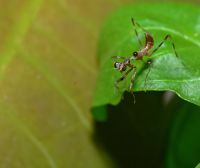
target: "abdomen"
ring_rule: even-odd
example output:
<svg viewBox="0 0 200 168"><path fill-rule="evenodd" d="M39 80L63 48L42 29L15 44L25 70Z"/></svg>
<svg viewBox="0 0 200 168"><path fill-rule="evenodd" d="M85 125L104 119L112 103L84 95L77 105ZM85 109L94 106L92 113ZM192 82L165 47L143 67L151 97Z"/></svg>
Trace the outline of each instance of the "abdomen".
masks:
<svg viewBox="0 0 200 168"><path fill-rule="evenodd" d="M150 33L146 32L145 35L146 39L146 43L144 48L148 48L146 49L149 50L153 47L154 43L154 41L152 35Z"/></svg>

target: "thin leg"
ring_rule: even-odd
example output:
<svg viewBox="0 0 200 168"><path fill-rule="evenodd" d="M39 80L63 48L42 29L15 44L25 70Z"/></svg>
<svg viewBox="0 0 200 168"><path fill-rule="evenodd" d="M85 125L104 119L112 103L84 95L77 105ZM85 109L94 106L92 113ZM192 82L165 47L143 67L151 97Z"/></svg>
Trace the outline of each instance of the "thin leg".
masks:
<svg viewBox="0 0 200 168"><path fill-rule="evenodd" d="M130 91L132 95L134 100L134 105L136 103L136 99L132 89L133 87L133 83L134 85L135 78L137 71L136 72L136 67L134 67L134 71L132 77L131 78L131 82L129 87L129 91Z"/></svg>
<svg viewBox="0 0 200 168"><path fill-rule="evenodd" d="M133 67L132 67L127 71L126 72L121 78L119 78L115 83L115 85L117 89L119 88L118 85L119 82L123 81L126 77L133 69Z"/></svg>
<svg viewBox="0 0 200 168"><path fill-rule="evenodd" d="M146 93L146 84L148 76L152 67L152 65L153 65L151 60L148 60L147 62L142 59L140 60L145 64L147 64L149 68L148 67L148 71L145 78L144 87Z"/></svg>
<svg viewBox="0 0 200 168"><path fill-rule="evenodd" d="M138 25L132 17L131 21L132 19L132 22L134 29L138 42L139 43L141 48L143 47L141 40L139 38L138 31L137 33L136 25ZM140 27L140 26L139 25L139 27Z"/></svg>
<svg viewBox="0 0 200 168"><path fill-rule="evenodd" d="M134 68L134 70L133 74L131 78L131 82L129 87L129 91L132 91L133 85L135 80L136 72L137 74L136 67L132 67Z"/></svg>
<svg viewBox="0 0 200 168"><path fill-rule="evenodd" d="M144 33L149 32L146 30L138 23L132 18L132 22L134 26L138 26Z"/></svg>
<svg viewBox="0 0 200 168"><path fill-rule="evenodd" d="M177 58L178 56L178 55L176 51L174 41L173 43L171 35L167 34L169 35L166 35L163 41L148 55L150 56L156 52L163 44L165 41L166 43L166 40L170 39L172 44L173 49L176 56Z"/></svg>
<svg viewBox="0 0 200 168"><path fill-rule="evenodd" d="M135 95L133 93L132 89L134 82L134 81L136 74L136 67L135 66L130 64L131 65L127 65L131 68L127 71L126 72L121 78L120 78L116 81L115 86L118 90L119 89L118 84L119 82L123 81L130 72L134 69L134 72L131 78L131 83L129 89L129 90L131 93L134 99L134 105L136 101L135 102L136 98L135 100Z"/></svg>
<svg viewBox="0 0 200 168"><path fill-rule="evenodd" d="M147 79L153 64L152 65L152 61L148 61L144 63L148 64L149 68L148 67L148 71L145 78L144 87L145 93L146 91L146 85Z"/></svg>

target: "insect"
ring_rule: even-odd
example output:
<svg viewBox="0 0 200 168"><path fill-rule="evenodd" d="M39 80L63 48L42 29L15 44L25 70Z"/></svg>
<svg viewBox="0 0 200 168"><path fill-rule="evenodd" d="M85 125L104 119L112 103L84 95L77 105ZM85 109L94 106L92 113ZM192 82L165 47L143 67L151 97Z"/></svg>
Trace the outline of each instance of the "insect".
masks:
<svg viewBox="0 0 200 168"><path fill-rule="evenodd" d="M146 86L146 81L151 68L152 62L153 61L144 61L143 58L144 57L146 56L149 57L157 51L167 40L171 40L171 43L176 57L178 57L177 53L175 49L175 45L170 34L167 34L164 38L155 49L153 49L154 43L154 39L152 35L142 27L132 18L131 20L134 28L135 34L140 45L141 49L137 51L134 51L130 57L128 58L123 57L119 56L113 56L112 58L116 60L122 60L120 61L116 61L114 62L114 66L119 72L123 74L116 82L115 85L118 90L119 88L118 84L126 78L129 73L133 71L131 78L129 89L129 90L132 94L134 97L134 103L135 101L135 97L132 90L135 79L137 73L137 69L135 65L132 63L130 62L133 60L138 61L136 60L141 60L141 61L149 66L150 66L145 78L145 84ZM136 26L140 28L144 33L146 41L144 46L143 46L141 41L139 38Z"/></svg>

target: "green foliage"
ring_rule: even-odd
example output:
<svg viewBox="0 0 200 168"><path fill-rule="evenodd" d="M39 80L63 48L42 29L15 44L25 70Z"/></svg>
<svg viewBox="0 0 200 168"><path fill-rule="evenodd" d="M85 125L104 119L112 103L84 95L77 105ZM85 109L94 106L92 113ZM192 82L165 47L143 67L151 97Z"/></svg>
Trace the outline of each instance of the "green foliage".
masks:
<svg viewBox="0 0 200 168"><path fill-rule="evenodd" d="M200 164L199 164L194 168L200 168Z"/></svg>
<svg viewBox="0 0 200 168"><path fill-rule="evenodd" d="M109 137L109 142L113 140L117 145L129 143L128 139L134 134L134 138L132 142L138 144L133 147L130 145L127 149L136 149L138 156L137 160L145 160L147 165L143 164L137 165L137 161L129 160L129 166L147 167L152 164L150 167L156 167L153 162L149 164L147 159L152 160L164 155L162 152L164 144L169 146L164 147L166 151L165 168L182 168L195 167L199 161L200 151L200 138L199 134L200 130L200 111L198 106L200 105L200 61L199 57L200 49L200 11L197 7L187 4L156 4L130 4L120 9L116 12L107 20L100 37L98 55L100 71L97 83L96 93L93 104L93 112L97 120L102 120L108 123L115 123L113 130L108 133ZM153 66L147 79L146 88L144 86L145 77L149 69L141 61L131 62L137 66L138 71L133 90L136 96L136 106L133 105L133 100L125 95L125 99L121 100L122 94L129 89L131 73L124 81L120 83L120 91L116 90L114 83L121 75L113 66L113 61L111 57L116 55L129 57L133 51L137 51L139 48L131 21L132 17L144 28L153 34L156 46L162 41L166 34L170 34L173 38L179 58L176 58L170 42L168 42L151 57L153 61ZM150 91L173 91L181 98L185 100L178 103L174 101L176 105L169 108L164 108L159 96L155 97L146 93L147 99L136 92L145 90ZM116 138L114 132L128 125L128 130L133 133L129 135L125 141L126 135L118 133ZM145 41L143 33L139 28L139 38ZM169 139L163 139L169 130ZM141 154L145 153L148 157L148 159ZM121 163L128 162L125 158ZM147 147L152 146L153 150ZM119 159L123 158L118 154ZM152 109L155 105L157 109ZM157 134L152 134L154 130ZM137 146L141 150L137 151ZM146 149L142 153L142 148ZM133 152L132 156L136 157ZM119 152L123 153L123 149ZM143 144L138 142L145 142ZM154 153L151 151L158 151ZM138 157L142 155L143 158ZM117 117L118 113L121 114Z"/></svg>
<svg viewBox="0 0 200 168"><path fill-rule="evenodd" d="M95 55L91 50L91 44L94 44L97 40L90 34L96 31L88 31L84 24L88 22L85 17L79 18L76 11L79 6L74 6L74 10L71 3L69 7L68 1L62 0L58 1L28 0L21 0L19 1L0 1L0 103L0 167L19 168L69 168L74 167L101 168L110 167L110 162L102 151L97 147L92 138L93 122L89 109L92 92L95 79L95 68L92 59ZM86 39L88 35L90 38L90 42ZM88 51L84 51L89 44ZM75 40L79 38L83 40ZM82 31L81 33L76 33Z"/></svg>
<svg viewBox="0 0 200 168"><path fill-rule="evenodd" d="M173 121L171 126L170 133L169 141L167 150L166 167L169 168L179 168L177 167L185 168L194 167L199 163L200 159L200 133L199 135L200 129L200 109L199 107L189 103L185 103L181 102L178 107L177 104L173 110Z"/></svg>
<svg viewBox="0 0 200 168"><path fill-rule="evenodd" d="M163 114L161 99L158 95L142 96L137 99L137 108L130 102L125 101L120 108L116 107L120 113L108 135L109 140L113 140L109 148L116 144L115 150L118 155L111 153L105 153L103 146L97 146L93 139L94 129L99 129L94 123L89 110L94 85L96 77L95 56L95 46L103 8L106 4L108 11L119 3L115 0L111 2L105 1L89 1L86 8L81 2L61 0L57 1L29 0L19 1L0 1L0 8L0 38L0 134L0 167L6 167L19 168L23 167L34 168L58 168L67 167L107 168L114 167L113 162L108 154L119 156L121 165L131 165L139 167L151 164L158 167L162 146L160 139L164 134L161 123L166 118L159 115ZM155 64L149 77L148 90L154 90L154 85L150 83L156 74L160 75L169 75L157 70L163 65L163 58L167 59L165 70L169 68L170 75L177 77L171 70L179 68L180 73L186 74L194 71L197 77L199 72L193 69L199 65L196 55L199 37L195 35L191 27L196 17L196 8L189 6L182 6L183 10L190 11L193 15L178 13L177 6L171 9L176 10L177 16L168 18L167 13L163 13L164 7L157 6L153 9L145 8L149 5L131 5L114 14L102 33L99 54L99 59L101 63L101 69L94 106L98 111L98 118L106 118L107 107L103 105L110 103L116 104L120 99L120 94L114 90L113 83L120 74L112 68L113 64L110 58L115 54L120 54L130 55L136 43L133 31L129 17L135 17L139 23L151 31L155 37L157 45L166 33L173 34L173 25L179 26L180 32L186 34L183 39L175 32L175 39L180 59L176 59L171 51L170 44L155 55ZM134 90L143 90L143 80L147 71L142 64L138 64L138 75ZM172 29L160 31L151 26L160 26L161 22L163 27L172 25ZM125 90L129 83L129 79L120 85L121 91ZM158 9L164 18L155 21L158 16ZM159 90L166 90L168 86L164 88L155 88ZM185 57L188 52L190 48L190 55ZM193 28L199 31L198 26ZM105 75L106 80L100 76ZM104 129L109 131L108 126ZM173 66L166 68L169 64ZM193 103L197 102L195 97ZM119 22L114 18L119 18ZM119 137L118 131L121 133Z"/></svg>
<svg viewBox="0 0 200 168"><path fill-rule="evenodd" d="M171 43L169 42L152 56L153 66L150 72L147 80L146 87L144 87L144 80L149 69L143 65L140 61L136 62L133 62L137 67L138 72L136 78L133 90L134 92L147 90L160 91L169 90L174 92L183 99L200 106L200 91L199 87L200 83L200 61L199 57L200 49L200 31L199 9L188 4L181 5L179 4L154 4L152 7L152 4L133 4L120 9L107 20L100 37L99 48L98 53L100 65L100 71L97 83L96 93L93 105L94 108L108 104L116 105L120 100L123 92L129 88L131 74L130 73L126 80L120 83L120 92L114 86L115 81L122 75L113 67L113 63L112 56L116 55L129 57L133 51L138 50L139 48L135 34L131 22L131 16L143 27L150 32L151 32L155 40L155 47L162 41L166 34L171 34L175 43L177 52L180 57L176 58L172 49ZM144 41L143 31L139 30L140 38Z"/></svg>

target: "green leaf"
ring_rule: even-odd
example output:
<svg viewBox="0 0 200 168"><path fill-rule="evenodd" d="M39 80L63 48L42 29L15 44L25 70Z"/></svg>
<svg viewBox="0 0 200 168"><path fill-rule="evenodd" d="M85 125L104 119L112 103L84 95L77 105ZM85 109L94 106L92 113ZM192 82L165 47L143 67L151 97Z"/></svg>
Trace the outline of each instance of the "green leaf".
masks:
<svg viewBox="0 0 200 168"><path fill-rule="evenodd" d="M111 162L109 158L102 149L99 148L93 140L93 120L89 109L96 76L94 56L95 54L95 48L93 44L96 42L97 31L97 27L90 27L87 23L93 19L87 17L81 5L73 2L69 3L64 0L55 1L31 0L22 0L20 1L0 1L0 97L0 167L20 168L24 167L31 168L68 168L72 167L79 168L83 167L92 168L100 168L111 167ZM91 1L91 8L96 4ZM97 17L98 13L89 15Z"/></svg>
<svg viewBox="0 0 200 168"><path fill-rule="evenodd" d="M146 90L161 91L169 90L174 92L181 98L197 105L200 105L200 88L199 90L200 82L200 61L199 57L200 49L200 11L197 7L187 4L154 4L130 4L121 8L112 15L106 22L101 34L98 49L98 57L100 65L99 75L97 83L96 93L94 98L93 107L93 111L99 107L109 104L115 105L119 102L124 91L129 89L131 74L119 85L119 91L115 88L114 83L121 75L113 66L113 61L111 57L116 55L130 57L134 51L140 50L131 21L133 17L139 24L153 35L156 47L164 38L169 33L173 38L179 58L176 57L171 45L170 40L154 54L151 58L153 60L153 64L147 79L146 86L145 88L145 79L149 69L140 61L131 62L137 66L137 73L134 85L133 92ZM144 43L145 41L142 30L138 29L139 33L139 37ZM102 118L106 115L102 113Z"/></svg>
<svg viewBox="0 0 200 168"><path fill-rule="evenodd" d="M174 109L172 112L173 116L172 123L170 128L170 132L167 150L166 159L166 168L175 168L179 167L184 168L194 167L199 163L200 159L200 133L199 135L200 129L200 108L197 106L190 103L182 102L182 104Z"/></svg>
<svg viewBox="0 0 200 168"><path fill-rule="evenodd" d="M200 164L199 164L194 168L200 168Z"/></svg>

